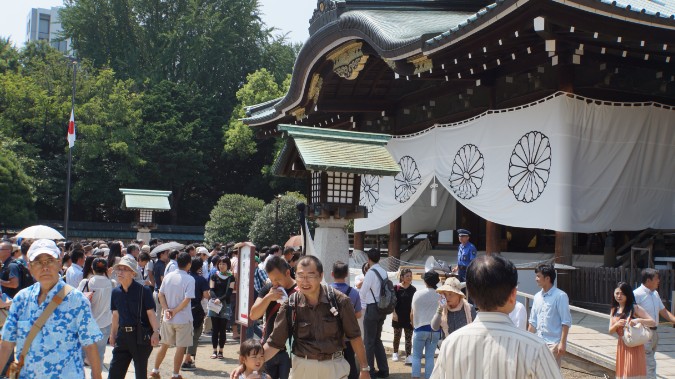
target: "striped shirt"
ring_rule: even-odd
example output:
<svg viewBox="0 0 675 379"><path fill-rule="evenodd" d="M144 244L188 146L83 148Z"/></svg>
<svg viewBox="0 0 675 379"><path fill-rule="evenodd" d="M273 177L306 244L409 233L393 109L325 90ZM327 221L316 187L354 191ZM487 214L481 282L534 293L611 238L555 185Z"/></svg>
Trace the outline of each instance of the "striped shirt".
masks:
<svg viewBox="0 0 675 379"><path fill-rule="evenodd" d="M495 312L479 312L474 322L456 331L448 336L443 343L432 374L430 379L452 379L456 378L489 379L515 379L534 378L563 379L553 356L544 341L535 335L515 327L507 314Z"/></svg>

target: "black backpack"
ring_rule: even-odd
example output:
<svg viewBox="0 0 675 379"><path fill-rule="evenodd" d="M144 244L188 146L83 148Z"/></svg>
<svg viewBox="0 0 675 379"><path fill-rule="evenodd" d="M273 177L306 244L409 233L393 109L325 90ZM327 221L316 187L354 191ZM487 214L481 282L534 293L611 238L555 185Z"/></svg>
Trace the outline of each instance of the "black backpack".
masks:
<svg viewBox="0 0 675 379"><path fill-rule="evenodd" d="M7 277L7 281L9 278L9 274L7 273L9 270L9 266L13 264L17 266L18 272L18 277L19 283L18 287L14 289L10 289L6 288L4 290L7 294L13 297L21 290L30 286L35 283L35 280L30 273L29 269L17 260L12 259L8 264L4 266L1 272L2 278Z"/></svg>
<svg viewBox="0 0 675 379"><path fill-rule="evenodd" d="M18 267L19 271L19 285L18 290L26 288L32 285L36 282L32 275L27 267L19 262L14 261Z"/></svg>
<svg viewBox="0 0 675 379"><path fill-rule="evenodd" d="M380 293L380 297L377 303L379 313L383 315L387 315L392 313L395 309L397 302L396 292L394 286L392 282L388 277L389 276L382 277L377 270L371 270L377 275L380 280L381 286ZM370 290L374 298L375 296L371 288Z"/></svg>

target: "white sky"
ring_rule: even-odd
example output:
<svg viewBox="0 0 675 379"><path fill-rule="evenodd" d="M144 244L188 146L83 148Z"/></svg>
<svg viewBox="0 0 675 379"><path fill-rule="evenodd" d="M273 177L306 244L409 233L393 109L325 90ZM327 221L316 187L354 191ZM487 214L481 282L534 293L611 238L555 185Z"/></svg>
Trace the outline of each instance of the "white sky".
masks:
<svg viewBox="0 0 675 379"><path fill-rule="evenodd" d="M280 34L288 32L288 39L293 42L305 42L308 37L309 20L317 4L317 0L260 0L263 21L268 25L280 29ZM0 36L5 37L9 36L16 46L23 46L25 40L27 16L31 8L49 8L62 5L63 0L0 0Z"/></svg>

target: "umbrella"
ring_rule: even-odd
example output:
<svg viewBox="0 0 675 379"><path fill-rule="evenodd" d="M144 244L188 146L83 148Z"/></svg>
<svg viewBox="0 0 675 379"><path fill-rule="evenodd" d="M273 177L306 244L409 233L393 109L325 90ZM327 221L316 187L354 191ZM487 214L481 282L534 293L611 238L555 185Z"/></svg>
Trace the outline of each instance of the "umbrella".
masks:
<svg viewBox="0 0 675 379"><path fill-rule="evenodd" d="M173 249L180 250L184 248L184 245L177 242L166 242L168 243L164 243L157 246L153 249L152 250L150 254L152 255L156 255L164 251Z"/></svg>
<svg viewBox="0 0 675 379"><path fill-rule="evenodd" d="M17 238L32 239L49 239L53 240L60 239L66 239L58 231L48 226L42 225L35 225L24 229L16 235Z"/></svg>
<svg viewBox="0 0 675 379"><path fill-rule="evenodd" d="M297 236L292 236L284 245L284 247L299 247L303 245L303 239L302 235L295 235Z"/></svg>

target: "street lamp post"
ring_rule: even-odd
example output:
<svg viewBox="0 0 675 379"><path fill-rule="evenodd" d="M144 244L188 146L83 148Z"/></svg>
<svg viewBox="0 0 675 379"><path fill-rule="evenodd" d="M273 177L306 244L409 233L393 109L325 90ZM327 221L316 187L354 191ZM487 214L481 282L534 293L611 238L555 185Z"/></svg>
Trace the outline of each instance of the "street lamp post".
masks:
<svg viewBox="0 0 675 379"><path fill-rule="evenodd" d="M280 240L279 239L279 211L281 195L278 195L274 198L276 199L275 218L275 244L279 244Z"/></svg>

